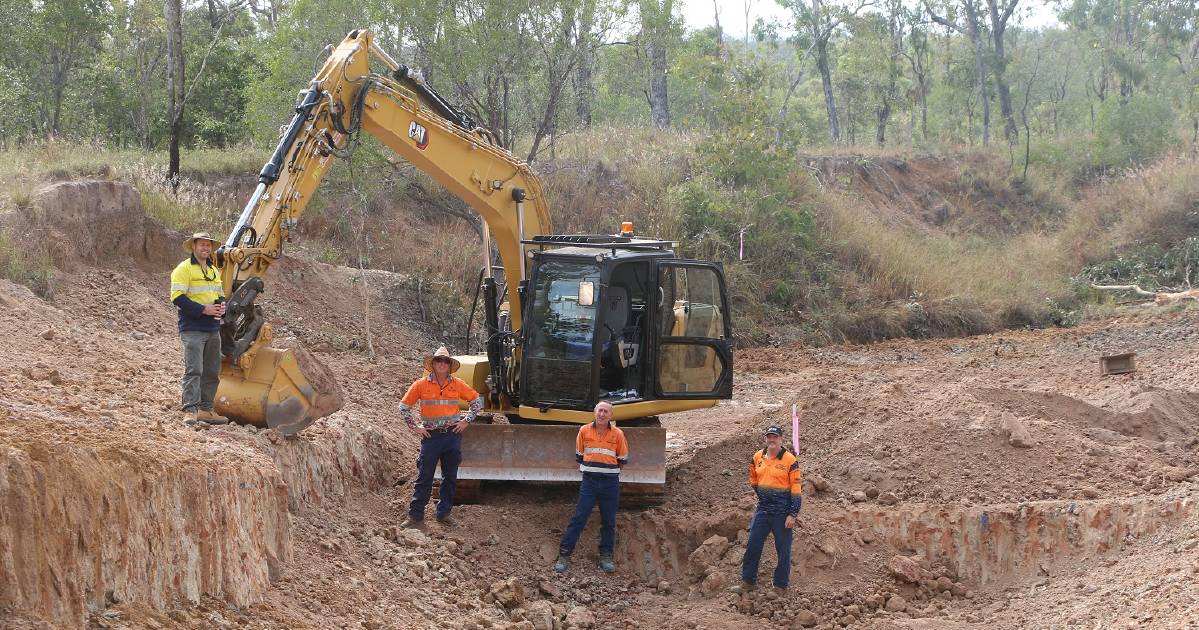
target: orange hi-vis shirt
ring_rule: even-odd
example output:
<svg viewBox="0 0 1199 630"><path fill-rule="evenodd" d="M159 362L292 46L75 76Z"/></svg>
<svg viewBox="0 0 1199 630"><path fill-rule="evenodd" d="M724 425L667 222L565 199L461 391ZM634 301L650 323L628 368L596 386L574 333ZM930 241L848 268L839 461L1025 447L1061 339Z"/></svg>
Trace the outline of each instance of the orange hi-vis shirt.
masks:
<svg viewBox="0 0 1199 630"><path fill-rule="evenodd" d="M755 453L749 467L749 480L758 497L758 510L773 515L789 514L795 516L799 513L802 502L802 475L795 455L781 447L778 457L768 457L764 448Z"/></svg>
<svg viewBox="0 0 1199 630"><path fill-rule="evenodd" d="M418 424L413 412L419 408L420 426L428 430L441 430L462 420L471 422L482 408L482 397L463 380L453 376L443 385L438 383L431 374L415 381L401 400L400 409L401 416L410 427L415 428ZM459 401L469 402L467 416L459 418Z"/></svg>
<svg viewBox="0 0 1199 630"><path fill-rule="evenodd" d="M586 472L618 475L622 466L628 463L628 444L622 431L610 422L606 430L599 430L594 422L581 426L576 439L576 457L581 472Z"/></svg>

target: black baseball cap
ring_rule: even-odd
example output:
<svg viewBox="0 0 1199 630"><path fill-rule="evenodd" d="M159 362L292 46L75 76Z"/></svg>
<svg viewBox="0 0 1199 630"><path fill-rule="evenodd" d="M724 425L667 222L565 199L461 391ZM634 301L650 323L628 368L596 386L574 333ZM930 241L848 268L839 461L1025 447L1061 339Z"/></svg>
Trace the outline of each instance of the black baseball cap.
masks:
<svg viewBox="0 0 1199 630"><path fill-rule="evenodd" d="M764 434L769 435L775 435L782 437L783 433L781 428L777 426L769 426Z"/></svg>

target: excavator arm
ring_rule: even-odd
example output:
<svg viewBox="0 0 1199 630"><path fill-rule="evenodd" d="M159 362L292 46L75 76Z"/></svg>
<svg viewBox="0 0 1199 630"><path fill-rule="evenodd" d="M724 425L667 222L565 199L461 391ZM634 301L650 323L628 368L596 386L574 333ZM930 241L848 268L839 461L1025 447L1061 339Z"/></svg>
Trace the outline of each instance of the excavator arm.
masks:
<svg viewBox="0 0 1199 630"><path fill-rule="evenodd" d="M282 257L284 244L334 160L348 155L358 133L368 133L469 204L484 219L485 284L493 298L496 293L491 271L491 233L505 271L505 282L513 286L525 279L526 257L522 240L550 232L550 217L541 183L527 164L496 143L494 136L444 101L413 72L400 65L374 44L371 32L362 30L351 32L332 53L303 92L273 154L259 174L259 183L224 245L216 252L229 298L222 326L223 349L226 356L217 398L218 411L242 421L294 434L314 421L315 391L290 350L270 348L271 330L255 300L265 289L264 276L271 265ZM498 327L494 315L489 322L489 354L493 371L503 361L498 352ZM511 330L519 329L521 313L520 292L507 291ZM515 370L500 370L492 382L499 393L515 386ZM371 70L372 57L387 69L384 75Z"/></svg>

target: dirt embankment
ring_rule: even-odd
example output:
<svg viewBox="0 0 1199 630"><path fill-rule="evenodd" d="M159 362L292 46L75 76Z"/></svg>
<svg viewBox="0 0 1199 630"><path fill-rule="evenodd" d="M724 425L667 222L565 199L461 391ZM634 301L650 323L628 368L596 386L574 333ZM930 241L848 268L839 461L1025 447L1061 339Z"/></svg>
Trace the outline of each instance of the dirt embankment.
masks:
<svg viewBox="0 0 1199 630"><path fill-rule="evenodd" d="M393 472L408 448L384 416L333 414L294 440L237 426L199 433L181 426L177 400L180 359L173 310L166 297L166 275L183 254L179 248L182 238L145 217L135 190L115 182L66 182L37 193L30 208L4 217L3 229L27 251L43 250L57 269L56 298L49 304L23 287L0 281L0 330L5 337L0 386L0 504L0 605L30 611L56 623L75 624L119 602L137 602L165 610L175 602L214 597L239 607L262 601L294 556L292 514L341 504L352 491L391 487ZM304 302L303 270L280 274L298 283L277 282L280 297L269 308L304 313L323 329L353 335L361 296L350 275L312 263L285 259L280 268L299 267L342 296L340 305L320 298L319 311ZM390 325L378 324L386 348L412 339Z"/></svg>
<svg viewBox="0 0 1199 630"><path fill-rule="evenodd" d="M853 155L847 156L809 156L805 165L823 186L850 195L864 202L886 225L910 229L918 233L1009 235L1043 227L1051 223L1061 211L1061 201L1048 192L1032 189L1025 184L995 175L1007 172L1008 165L990 157L979 155L959 155L955 156L919 155L905 158L899 157Z"/></svg>

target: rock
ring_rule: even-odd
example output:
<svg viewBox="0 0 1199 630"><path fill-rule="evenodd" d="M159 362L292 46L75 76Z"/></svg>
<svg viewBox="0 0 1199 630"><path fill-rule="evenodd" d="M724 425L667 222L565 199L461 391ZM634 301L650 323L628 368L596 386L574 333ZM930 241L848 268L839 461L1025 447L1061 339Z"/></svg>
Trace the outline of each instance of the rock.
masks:
<svg viewBox="0 0 1199 630"><path fill-rule="evenodd" d="M694 582L698 581L708 573L709 567L718 565L720 560L728 550L730 546L729 540L723 536L715 535L706 540L688 556L687 576Z"/></svg>
<svg viewBox="0 0 1199 630"><path fill-rule="evenodd" d="M795 617L795 625L802 627L813 627L818 623L818 619L815 613L808 609L804 609L799 611Z"/></svg>
<svg viewBox="0 0 1199 630"><path fill-rule="evenodd" d="M948 577L942 576L935 581L934 586L936 590L943 592L951 592L953 589L953 582Z"/></svg>
<svg viewBox="0 0 1199 630"><path fill-rule="evenodd" d="M554 626L555 616L551 604L544 600L536 600L528 604L525 608L524 614L526 619L532 623L535 630L553 630Z"/></svg>
<svg viewBox="0 0 1199 630"><path fill-rule="evenodd" d="M851 501L858 503L866 502L869 499L866 493L860 490L853 492L850 497Z"/></svg>
<svg viewBox="0 0 1199 630"><path fill-rule="evenodd" d="M523 586L518 582L516 578L507 578L509 579L493 583L488 590L488 594L492 596L496 602L505 608L510 610L516 608L525 601L525 595Z"/></svg>
<svg viewBox="0 0 1199 630"><path fill-rule="evenodd" d="M54 328L49 328L41 333L40 336L43 339L48 340L52 340L56 336L56 332Z"/></svg>
<svg viewBox="0 0 1199 630"><path fill-rule="evenodd" d="M1180 482L1188 480L1196 474L1196 470L1187 468L1180 468L1168 467L1165 471L1165 478L1172 482Z"/></svg>
<svg viewBox="0 0 1199 630"><path fill-rule="evenodd" d="M865 489L865 495L870 499L874 499L876 498L881 494L878 488L874 486L871 486Z"/></svg>
<svg viewBox="0 0 1199 630"><path fill-rule="evenodd" d="M131 335L133 339L138 341L147 339L149 336L148 334L140 331L134 331Z"/></svg>
<svg viewBox="0 0 1199 630"><path fill-rule="evenodd" d="M899 502L899 498L892 492L883 492L878 495L877 500L879 504L887 506L894 505Z"/></svg>
<svg viewBox="0 0 1199 630"><path fill-rule="evenodd" d="M574 606L567 614L564 622L565 626L568 630L592 628L596 622L595 616L587 608L580 606Z"/></svg>
<svg viewBox="0 0 1199 630"><path fill-rule="evenodd" d="M913 584L919 584L928 572L920 566L915 560L904 556L897 555L888 560L886 567L887 571L898 580Z"/></svg>
<svg viewBox="0 0 1199 630"><path fill-rule="evenodd" d="M907 609L908 605L905 599L898 595L894 595L888 599L885 605L885 610L889 612L903 612Z"/></svg>
<svg viewBox="0 0 1199 630"><path fill-rule="evenodd" d="M419 547L427 545L430 541L426 534L416 529L401 529L397 534L397 543L404 545L415 547Z"/></svg>
<svg viewBox="0 0 1199 630"><path fill-rule="evenodd" d="M541 545L539 549L540 554L545 563L551 563L555 561L558 553L558 546L552 541L544 541Z"/></svg>
<svg viewBox="0 0 1199 630"><path fill-rule="evenodd" d="M561 598L561 589L548 581L549 580L541 580L538 585L539 591L546 596L555 599Z"/></svg>
<svg viewBox="0 0 1199 630"><path fill-rule="evenodd" d="M706 596L711 596L722 591L728 586L728 581L722 572L712 572L703 579L700 588L701 593Z"/></svg>
<svg viewBox="0 0 1199 630"><path fill-rule="evenodd" d="M806 476L805 481L811 484L813 488L816 492L826 492L830 491L831 487L828 481L823 476L813 473Z"/></svg>
<svg viewBox="0 0 1199 630"><path fill-rule="evenodd" d="M1081 493L1085 498L1092 499L1099 497L1099 492L1095 488L1091 487L1086 487L1082 489Z"/></svg>
<svg viewBox="0 0 1199 630"><path fill-rule="evenodd" d="M1034 444L1032 440L1030 432L1020 420L1013 416L1005 415L1001 421L1000 428L1001 433L1006 437L1010 445L1017 448L1031 448Z"/></svg>
<svg viewBox="0 0 1199 630"><path fill-rule="evenodd" d="M671 582L664 580L660 580L656 586L656 590L660 593L665 594L669 594L671 591Z"/></svg>

